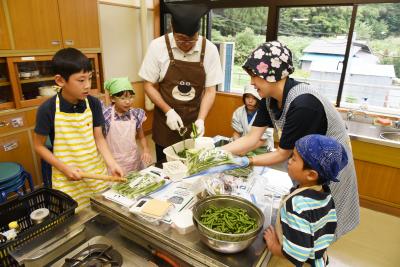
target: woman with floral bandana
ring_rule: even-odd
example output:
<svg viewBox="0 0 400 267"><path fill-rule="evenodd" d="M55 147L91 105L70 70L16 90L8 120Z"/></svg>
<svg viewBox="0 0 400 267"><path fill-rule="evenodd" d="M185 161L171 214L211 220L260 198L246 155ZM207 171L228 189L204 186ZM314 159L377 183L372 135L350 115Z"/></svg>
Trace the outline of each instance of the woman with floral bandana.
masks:
<svg viewBox="0 0 400 267"><path fill-rule="evenodd" d="M250 54L243 66L244 70L251 76L251 83L257 90L262 99L253 126L248 134L222 148L233 153L242 155L248 152L260 138L267 127L274 127L280 139L278 148L273 152L249 158L249 165L267 166L287 161L291 154L297 140L309 134L319 134L328 136L335 139L344 146L348 154L349 163L339 174L340 182L330 185L333 197L336 204L338 216L338 225L335 235L336 239L355 228L359 222L359 203L356 176L349 138L343 121L339 114L327 98L312 88L309 84L299 82L289 77L294 71L291 51L283 44L277 41L270 41L262 44Z"/></svg>

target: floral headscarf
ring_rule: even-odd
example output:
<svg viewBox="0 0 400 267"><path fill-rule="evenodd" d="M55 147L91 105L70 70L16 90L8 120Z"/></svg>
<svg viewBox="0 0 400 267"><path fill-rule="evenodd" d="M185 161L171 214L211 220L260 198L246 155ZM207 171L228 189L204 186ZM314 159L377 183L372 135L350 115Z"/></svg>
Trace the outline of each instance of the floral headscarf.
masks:
<svg viewBox="0 0 400 267"><path fill-rule="evenodd" d="M269 82L275 82L283 79L294 72L294 68L292 60L292 54L290 50L285 45L278 41L273 41L269 42L266 42L261 45L251 53L242 67L251 75L260 77L264 79Z"/></svg>
<svg viewBox="0 0 400 267"><path fill-rule="evenodd" d="M323 183L327 184L332 181L335 182L339 182L337 177L339 173L348 163L348 157L345 148L333 138L316 134L308 135L301 138L295 142L295 146L302 159L313 169L318 172L319 175L322 179Z"/></svg>

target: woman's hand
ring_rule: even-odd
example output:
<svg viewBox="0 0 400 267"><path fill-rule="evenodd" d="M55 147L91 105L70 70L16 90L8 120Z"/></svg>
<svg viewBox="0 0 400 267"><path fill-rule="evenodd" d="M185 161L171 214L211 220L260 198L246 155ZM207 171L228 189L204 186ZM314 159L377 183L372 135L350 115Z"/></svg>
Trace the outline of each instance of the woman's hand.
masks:
<svg viewBox="0 0 400 267"><path fill-rule="evenodd" d="M153 160L151 155L148 151L144 151L141 156L141 160L146 166L152 163Z"/></svg>

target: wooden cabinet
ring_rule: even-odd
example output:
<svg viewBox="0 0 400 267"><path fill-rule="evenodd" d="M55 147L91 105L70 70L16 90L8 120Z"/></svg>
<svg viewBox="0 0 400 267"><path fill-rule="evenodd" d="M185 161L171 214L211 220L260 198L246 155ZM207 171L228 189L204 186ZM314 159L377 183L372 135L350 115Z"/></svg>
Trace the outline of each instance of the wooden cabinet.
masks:
<svg viewBox="0 0 400 267"><path fill-rule="evenodd" d="M4 11L3 4L0 0L0 49L10 49L11 47L9 36L9 32L7 23L6 22L5 14Z"/></svg>
<svg viewBox="0 0 400 267"><path fill-rule="evenodd" d="M400 149L398 148L391 147L352 140L353 153L357 177L360 202L362 206L395 215L400 216L400 196L398 192L400 188Z"/></svg>
<svg viewBox="0 0 400 267"><path fill-rule="evenodd" d="M97 2L96 0L58 0L60 15L61 29L62 27L63 43L64 47L91 48L100 48L99 25Z"/></svg>
<svg viewBox="0 0 400 267"><path fill-rule="evenodd" d="M11 23L15 47L16 50L57 50L63 47L90 48L100 48L97 0L8 0L7 2Z"/></svg>
<svg viewBox="0 0 400 267"><path fill-rule="evenodd" d="M18 108L30 107L39 105L49 97L51 97L51 93L54 95L56 91L54 79L51 68L51 62L52 56L26 56L22 57L11 57L7 58L7 65L10 71L10 80L14 87L15 105ZM101 90L99 65L98 60L98 54L87 54L87 56L91 61L93 70L92 89L90 93L93 95L99 94Z"/></svg>
<svg viewBox="0 0 400 267"><path fill-rule="evenodd" d="M57 1L51 0L8 0L7 3L10 16L13 36L16 50L45 49L52 49L57 50L62 47L61 38L61 34Z"/></svg>
<svg viewBox="0 0 400 267"><path fill-rule="evenodd" d="M15 106L15 101L12 87L10 81L9 77L9 73L6 60L5 58L0 58L0 110L8 109L10 108L14 108Z"/></svg>
<svg viewBox="0 0 400 267"><path fill-rule="evenodd" d="M4 115L0 115L0 161L7 161L16 162L20 164L32 175L35 185L41 185L42 181L36 155L33 148L32 135L32 130L34 126L36 110L32 109L16 112L8 112Z"/></svg>

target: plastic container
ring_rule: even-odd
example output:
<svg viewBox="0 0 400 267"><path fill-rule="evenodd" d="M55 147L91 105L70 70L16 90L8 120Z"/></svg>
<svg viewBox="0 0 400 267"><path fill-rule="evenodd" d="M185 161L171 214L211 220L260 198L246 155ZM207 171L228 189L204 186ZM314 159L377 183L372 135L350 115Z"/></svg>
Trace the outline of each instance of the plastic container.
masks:
<svg viewBox="0 0 400 267"><path fill-rule="evenodd" d="M163 171L167 177L168 176L172 181L179 181L183 179L184 177L188 176L187 172L188 170L186 166L182 161L178 160L174 161L169 161L162 164L163 166Z"/></svg>
<svg viewBox="0 0 400 267"><path fill-rule="evenodd" d="M195 138L194 147L196 149L200 149L204 148L207 149L211 149L215 147L213 138L209 137L197 137L199 138Z"/></svg>
<svg viewBox="0 0 400 267"><path fill-rule="evenodd" d="M194 147L194 140L192 139L187 139L183 141L181 141L179 142L167 147L163 150L163 152L166 156L167 161L174 161L179 160L185 163L187 159L179 157L175 152L176 151L177 153L184 150L184 148L189 149L195 148ZM185 141L185 146L184 144Z"/></svg>
<svg viewBox="0 0 400 267"><path fill-rule="evenodd" d="M172 222L171 227L177 230L179 234L183 235L189 233L195 229L193 221L193 214L191 210L187 209L180 212L171 215L171 220Z"/></svg>
<svg viewBox="0 0 400 267"><path fill-rule="evenodd" d="M8 267L10 266L15 267L19 266L15 260L9 255L9 252L37 237L51 230L68 218L74 215L77 204L70 196L60 191L48 188L41 188L24 196L12 200L0 205L0 232L5 232L8 228L8 224L13 221L17 221L20 228L18 235L14 240L10 240L0 245L0 266ZM50 214L41 224L35 225L32 221L30 217L31 212L40 208L47 208Z"/></svg>

